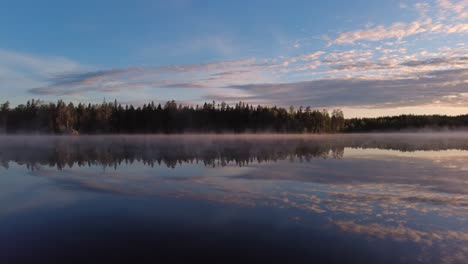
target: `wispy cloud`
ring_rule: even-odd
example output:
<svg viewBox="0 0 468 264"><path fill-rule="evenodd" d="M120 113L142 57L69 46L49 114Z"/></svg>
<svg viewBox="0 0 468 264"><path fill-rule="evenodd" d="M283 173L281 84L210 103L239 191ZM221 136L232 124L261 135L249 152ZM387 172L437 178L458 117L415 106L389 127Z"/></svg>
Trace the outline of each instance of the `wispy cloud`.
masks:
<svg viewBox="0 0 468 264"><path fill-rule="evenodd" d="M431 6L429 3L423 2L416 3L414 7L420 14L420 18L410 23L402 22L396 22L389 26L379 25L369 28L350 31L341 33L334 40L330 41L329 45L333 45L354 44L358 41L371 41L375 42L390 39L402 40L411 36L423 34L463 34L468 33L468 25L465 20L468 16L468 1L464 0L454 3L448 0L439 0L436 6ZM432 12L439 14L434 18L429 18L428 14ZM448 15L454 15L451 20L446 19ZM407 4L400 4L400 7L407 8Z"/></svg>
<svg viewBox="0 0 468 264"><path fill-rule="evenodd" d="M18 95L21 91L25 91L31 87L39 86L48 84L48 79L51 75L74 72L79 72L87 68L86 66L69 59L63 57L53 56L40 56L32 54L3 49L0 49L0 90L5 91L2 96L11 99Z"/></svg>
<svg viewBox="0 0 468 264"><path fill-rule="evenodd" d="M408 37L424 33L454 34L459 33L459 34L468 33L468 24L463 23L457 24L445 24L437 22L434 22L430 19L422 21L416 21L409 23L395 23L388 27L381 25L368 29L346 32L339 35L331 44L353 44L357 41L361 40L372 41L380 41L388 39L393 39L402 40Z"/></svg>
<svg viewBox="0 0 468 264"><path fill-rule="evenodd" d="M266 80L266 71L261 71L271 65L265 60L260 60L253 58L236 60L220 61L198 64L177 65L157 67L135 68L74 72L51 75L47 80L48 84L44 86L29 89L29 92L36 95L55 95L59 96L70 95L76 95L91 92L115 92L139 89L152 89L165 88L169 89L184 88L192 88L196 89L203 88L217 88L228 85L237 85L246 82L253 83Z"/></svg>
<svg viewBox="0 0 468 264"><path fill-rule="evenodd" d="M466 89L468 84L468 69L452 70L427 72L423 75L418 76L395 78L379 79L353 78L334 78L292 83L281 83L242 85L233 88L249 91L253 96L247 99L253 102L259 99L269 100L270 104L285 105L311 105L319 107L342 106L354 106L387 108L399 106L430 104L438 101L445 96L463 93ZM216 98L235 102L240 99L217 94ZM467 100L460 100L457 105L467 106Z"/></svg>
<svg viewBox="0 0 468 264"><path fill-rule="evenodd" d="M60 72L64 72L78 70L84 67L78 63L71 60L63 57L53 56L40 56L9 50L4 49L0 49L0 66L7 67L20 71L27 71L38 74L45 75Z"/></svg>
<svg viewBox="0 0 468 264"><path fill-rule="evenodd" d="M453 2L449 0L438 0L437 2L440 8L440 12L444 19L445 17L452 14L456 15L458 19L464 19L468 18L468 1L466 0L462 0L457 2Z"/></svg>
<svg viewBox="0 0 468 264"><path fill-rule="evenodd" d="M181 65L151 68L135 68L79 72L55 75L51 77L47 86L29 89L30 93L38 95L66 95L83 94L89 92L115 92L139 89L201 89L204 95L199 100L209 100L213 99L234 102L241 100L256 103L284 105L310 105L318 107L342 106L388 107L413 105L444 102L459 106L468 106L464 97L457 97L447 101L448 96L458 95L466 90L468 75L468 59L453 50L436 53L430 53L425 56L418 54L406 54L403 58L374 60L374 52L366 50L352 50L343 52L316 52L283 59L250 59L209 63L205 64ZM310 81L290 82L281 82L283 75L305 71L323 76ZM435 54L442 57L431 57Z"/></svg>

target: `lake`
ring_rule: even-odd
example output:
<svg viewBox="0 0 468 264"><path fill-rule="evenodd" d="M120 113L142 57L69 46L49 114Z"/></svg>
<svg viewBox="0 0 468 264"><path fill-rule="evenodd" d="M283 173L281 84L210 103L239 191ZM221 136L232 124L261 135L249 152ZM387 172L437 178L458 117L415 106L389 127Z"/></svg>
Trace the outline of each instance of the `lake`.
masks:
<svg viewBox="0 0 468 264"><path fill-rule="evenodd" d="M468 134L464 133L430 134L296 135L204 135L148 136L0 136L0 263L233 263L468 263Z"/></svg>

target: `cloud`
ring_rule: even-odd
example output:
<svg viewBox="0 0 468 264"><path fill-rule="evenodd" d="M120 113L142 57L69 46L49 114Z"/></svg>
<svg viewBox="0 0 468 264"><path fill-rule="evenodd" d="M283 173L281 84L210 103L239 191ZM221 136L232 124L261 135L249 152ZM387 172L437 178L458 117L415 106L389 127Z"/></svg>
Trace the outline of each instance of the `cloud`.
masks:
<svg viewBox="0 0 468 264"><path fill-rule="evenodd" d="M461 231L423 231L405 227L403 226L390 226L374 223L368 225L355 223L351 221L335 221L335 224L344 231L375 237L382 239L390 238L399 241L408 241L430 245L436 242L450 240L454 240L458 242L463 243L468 240L468 233Z"/></svg>
<svg viewBox="0 0 468 264"><path fill-rule="evenodd" d="M85 67L71 60L62 57L54 56L39 56L30 54L22 53L15 51L0 49L0 72L1 84L4 89L13 88L22 88L22 86L33 85L37 85L44 82L48 75L55 73L63 73L73 71L78 71L84 69Z"/></svg>
<svg viewBox="0 0 468 264"><path fill-rule="evenodd" d="M14 69L19 72L24 72L28 71L44 76L48 74L60 72L66 72L85 68L80 64L66 58L55 56L39 56L30 54L22 53L15 51L3 49L0 49L0 66L8 67Z"/></svg>
<svg viewBox="0 0 468 264"><path fill-rule="evenodd" d="M354 44L358 41L369 41L376 42L391 39L395 39L400 41L411 36L423 34L463 34L468 33L468 25L464 19L468 18L468 1L465 0L454 2L447 0L437 0L437 7L432 6L428 3L424 2L419 2L414 5L414 9L418 12L420 17L416 20L411 22L398 22L394 23L389 26L379 25L373 27L340 33L334 40L329 41L329 45L333 45ZM400 7L405 9L409 6L404 3L400 3ZM438 12L439 16L428 17L434 12ZM450 19L446 18L451 15L454 16Z"/></svg>
<svg viewBox="0 0 468 264"><path fill-rule="evenodd" d="M48 84L44 86L29 89L29 93L37 95L55 95L59 96L68 95L77 95L89 92L118 92L118 91L150 88L211 88L223 86L229 84L238 84L240 80L254 82L261 77L260 69L268 66L269 64L260 60L253 58L235 60L219 61L198 64L174 65L157 67L137 68L130 68L106 70L84 71L71 72L51 75L47 80Z"/></svg>
<svg viewBox="0 0 468 264"><path fill-rule="evenodd" d="M375 71L389 72L412 73L418 74L423 70L458 69L468 67L468 57L460 57L456 56L450 57L435 57L420 59L413 59L418 56L413 55L405 56L402 58L397 55L387 56L389 55L383 55L380 60L374 61L363 59L340 59L335 61L331 60L326 60L323 62L329 64L329 68L333 70L352 72ZM403 61L401 59L409 59Z"/></svg>
<svg viewBox="0 0 468 264"><path fill-rule="evenodd" d="M70 72L82 71L88 67L67 58L56 56L40 56L32 54L9 50L4 49L0 49L0 97L14 101L22 101L25 99L19 96L24 96L29 88L41 86L48 84L48 78L53 74L60 74Z"/></svg>
<svg viewBox="0 0 468 264"><path fill-rule="evenodd" d="M446 25L438 22L434 22L430 19L423 21L416 21L409 23L403 23L401 22L395 23L388 27L381 25L368 29L353 31L342 33L330 44L353 44L357 41L361 40L370 41L380 41L388 39L394 39L401 40L408 37L424 33L456 34L457 33L468 33L468 24L463 23L457 24L448 24Z"/></svg>
<svg viewBox="0 0 468 264"><path fill-rule="evenodd" d="M463 51L449 49L436 53L421 52L417 54L406 54L406 49L380 50L385 59L375 60L375 52L371 50L352 50L328 53L321 51L299 55L290 58L272 59L246 59L231 61L222 61L200 64L178 65L160 67L117 69L66 73L53 75L46 86L29 89L29 92L36 95L76 95L92 92L110 93L140 89L199 89L202 95L198 100L223 100L229 102L236 102L240 100L257 104L296 105L310 105L315 107L350 106L381 107L410 106L435 103L443 103L466 107L465 97L447 97L463 93L466 87L468 60L465 56L459 56ZM277 81L275 74L284 75L286 71L291 72L303 71L323 75L311 81L289 82ZM441 57L430 57L434 55Z"/></svg>
<svg viewBox="0 0 468 264"><path fill-rule="evenodd" d="M54 86L62 85L66 85L87 84L91 84L107 78L115 78L127 73L134 71L133 69L125 69L121 70L103 70L84 72L75 73L61 74L55 75L51 80Z"/></svg>
<svg viewBox="0 0 468 264"><path fill-rule="evenodd" d="M345 62L350 61L348 62L363 61L369 61L374 56L374 52L370 50L358 50L352 49L354 50L349 50L336 52L332 52L326 55L324 60L323 61L323 62L328 63L334 63Z"/></svg>
<svg viewBox="0 0 468 264"><path fill-rule="evenodd" d="M74 89L74 87L80 86L86 87L85 90L101 90L105 91L105 87L108 88L119 83L115 81L111 81L123 76L124 75L136 71L133 69L123 69L121 70L104 70L80 72L75 72L55 75L49 79L50 84L45 87L33 88L29 90L30 93L40 95L67 95L78 93L83 91L83 89L79 90ZM98 83L102 84L101 89L94 87Z"/></svg>
<svg viewBox="0 0 468 264"><path fill-rule="evenodd" d="M283 105L310 105L314 107L345 106L362 106L383 108L401 106L410 106L426 104L430 104L446 95L455 94L466 92L468 80L468 68L463 69L427 72L419 76L398 79L392 78L383 79L349 78L334 78L292 83L262 84L243 85L230 87L250 92L253 96L247 99L254 101L261 98L267 100L272 104ZM218 99L237 101L241 98L231 98L218 94Z"/></svg>
<svg viewBox="0 0 468 264"><path fill-rule="evenodd" d="M459 19L464 19L468 18L468 1L466 0L462 0L457 2L453 2L449 0L438 0L437 2L439 6L440 10L440 12L444 18L447 16L451 14L455 14Z"/></svg>
<svg viewBox="0 0 468 264"><path fill-rule="evenodd" d="M286 61L293 63L293 62L302 61L309 61L316 60L326 53L327 52L321 51L317 51L315 52L303 54L293 57Z"/></svg>
<svg viewBox="0 0 468 264"><path fill-rule="evenodd" d="M454 58L434 58L423 60L414 60L401 63L401 65L410 67L429 66L445 64L454 65L458 65L456 64L463 65L467 65L468 63L468 57L458 57Z"/></svg>

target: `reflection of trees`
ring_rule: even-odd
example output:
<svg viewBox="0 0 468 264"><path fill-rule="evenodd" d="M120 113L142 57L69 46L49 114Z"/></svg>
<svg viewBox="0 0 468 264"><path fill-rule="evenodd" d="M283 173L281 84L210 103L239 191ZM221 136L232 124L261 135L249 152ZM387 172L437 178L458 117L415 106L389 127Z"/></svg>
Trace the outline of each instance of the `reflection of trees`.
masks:
<svg viewBox="0 0 468 264"><path fill-rule="evenodd" d="M53 139L44 144L35 140L25 143L9 143L1 145L0 161L4 167L8 167L8 161L13 161L19 164L24 165L33 170L39 165L55 166L60 169L67 166L71 167L75 165L80 166L102 165L114 167L124 164L131 164L135 162L140 162L148 166L163 165L172 168L184 163L201 163L207 166L225 166L232 163L241 166L245 166L251 163L260 163L264 162L290 159L309 160L315 158L342 158L344 147L331 149L329 145L320 145L312 142L296 141L262 141L258 142L246 140L187 141L182 142L158 140L103 140L99 142L92 140L85 140Z"/></svg>
<svg viewBox="0 0 468 264"><path fill-rule="evenodd" d="M113 134L162 133L207 132L216 132L229 131L238 133L250 131L257 132L274 131L278 133L292 132L297 133L335 133L345 130L345 120L343 112L336 108L331 114L326 110L317 110L309 107L296 109L291 108L289 112L285 109L280 107L272 107L254 106L241 102L231 106L223 102L221 104L211 103L204 103L201 107L183 106L174 101L169 101L164 105L156 105L152 102L141 107L123 106L117 102L92 105L66 103L60 99L57 103L45 104L37 100L33 100L10 109L9 101L0 105L0 132L12 134L21 133L74 134L80 133L95 134L111 133Z"/></svg>
<svg viewBox="0 0 468 264"><path fill-rule="evenodd" d="M362 136L325 137L293 137L289 138L275 137L212 137L192 136L166 137L111 136L107 137L0 137L0 162L3 167L8 167L8 161L13 161L19 164L25 164L31 169L35 169L39 165L57 166L58 168L71 167L75 165L81 166L102 165L114 167L124 164L131 164L136 161L140 162L149 166L162 165L173 167L185 163L201 163L207 166L224 166L231 163L243 166L254 163L283 160L294 160L307 161L318 158L328 158L339 159L343 158L345 147L358 148L375 148L405 151L426 150L461 149L468 149L468 143L464 138L422 139L418 137L411 138L399 137L390 138L378 137L371 138Z"/></svg>

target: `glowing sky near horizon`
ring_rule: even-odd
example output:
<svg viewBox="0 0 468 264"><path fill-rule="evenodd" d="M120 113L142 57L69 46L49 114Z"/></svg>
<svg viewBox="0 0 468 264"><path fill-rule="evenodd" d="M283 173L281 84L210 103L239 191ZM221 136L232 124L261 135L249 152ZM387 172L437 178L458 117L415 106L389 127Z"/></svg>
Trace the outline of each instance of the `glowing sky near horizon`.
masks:
<svg viewBox="0 0 468 264"><path fill-rule="evenodd" d="M230 104L242 101L253 104L287 106L311 106L315 108L343 108L347 117L393 115L405 113L422 114L468 114L468 0L399 1L345 0L315 1L204 1L186 0L164 1L57 1L0 1L0 101L10 100L13 105L35 98L46 102L60 100L99 103L105 98L110 101L116 99L124 104L141 105L150 101L163 102L173 99L185 104L197 104L213 100Z"/></svg>

